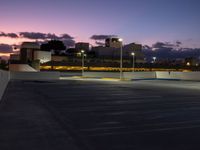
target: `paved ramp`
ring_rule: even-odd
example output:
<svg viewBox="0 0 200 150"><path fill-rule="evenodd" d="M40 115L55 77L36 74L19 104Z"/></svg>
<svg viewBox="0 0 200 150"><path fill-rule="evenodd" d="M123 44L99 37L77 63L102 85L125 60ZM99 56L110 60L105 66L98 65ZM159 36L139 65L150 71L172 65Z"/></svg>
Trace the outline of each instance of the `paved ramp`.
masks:
<svg viewBox="0 0 200 150"><path fill-rule="evenodd" d="M159 82L159 86L150 84L150 81L146 82L116 82L78 81L58 81L52 82L42 81L14 81L10 82L3 100L0 105L0 150L54 150L68 149L73 150L149 150L181 150L200 149L199 141L200 137L200 94L198 90L169 86L161 86L163 81L152 81L152 83Z"/></svg>

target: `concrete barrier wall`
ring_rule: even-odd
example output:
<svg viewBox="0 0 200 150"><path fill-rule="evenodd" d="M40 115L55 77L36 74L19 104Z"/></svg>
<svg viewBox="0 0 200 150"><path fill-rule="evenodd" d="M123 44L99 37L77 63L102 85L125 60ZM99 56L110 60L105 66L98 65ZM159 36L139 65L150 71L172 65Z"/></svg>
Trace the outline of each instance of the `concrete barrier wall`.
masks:
<svg viewBox="0 0 200 150"><path fill-rule="evenodd" d="M99 78L119 78L120 76L119 72L84 72L84 77Z"/></svg>
<svg viewBox="0 0 200 150"><path fill-rule="evenodd" d="M63 77L67 77L78 76L82 76L82 73L80 72L60 72L60 76Z"/></svg>
<svg viewBox="0 0 200 150"><path fill-rule="evenodd" d="M36 70L27 64L9 64L9 70L15 72L13 71L18 72L38 72Z"/></svg>
<svg viewBox="0 0 200 150"><path fill-rule="evenodd" d="M200 72L133 72L123 72L123 77L126 79L168 79L183 80L200 81ZM84 75L85 77L98 78L119 78L119 72L85 72Z"/></svg>
<svg viewBox="0 0 200 150"><path fill-rule="evenodd" d="M124 72L124 78L129 79L156 79L156 72Z"/></svg>
<svg viewBox="0 0 200 150"><path fill-rule="evenodd" d="M155 79L156 77L156 73L154 72L133 72L135 73L131 72L123 72L123 77L126 79ZM84 75L85 77L100 78L119 78L120 76L119 72L85 72Z"/></svg>
<svg viewBox="0 0 200 150"><path fill-rule="evenodd" d="M7 71L0 70L0 101L2 97L5 90L10 79L9 74L9 72Z"/></svg>
<svg viewBox="0 0 200 150"><path fill-rule="evenodd" d="M10 79L19 80L59 80L60 76L60 72L10 72Z"/></svg>
<svg viewBox="0 0 200 150"><path fill-rule="evenodd" d="M156 75L157 79L173 79L184 80L199 81L200 81L200 72L156 72Z"/></svg>
<svg viewBox="0 0 200 150"><path fill-rule="evenodd" d="M156 72L156 78L159 79L180 79L180 75L184 72L175 72L177 73L173 72Z"/></svg>

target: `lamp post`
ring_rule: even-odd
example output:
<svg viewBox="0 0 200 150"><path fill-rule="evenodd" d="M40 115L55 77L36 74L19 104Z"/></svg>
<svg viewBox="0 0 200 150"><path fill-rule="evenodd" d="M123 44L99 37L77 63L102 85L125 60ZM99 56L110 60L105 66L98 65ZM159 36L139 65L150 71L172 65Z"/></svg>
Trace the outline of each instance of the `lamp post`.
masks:
<svg viewBox="0 0 200 150"><path fill-rule="evenodd" d="M82 61L82 78L84 75L84 54L85 56L84 52L86 51L82 50L81 49Z"/></svg>
<svg viewBox="0 0 200 150"><path fill-rule="evenodd" d="M155 57L153 57L154 63L155 63L157 58Z"/></svg>
<svg viewBox="0 0 200 150"><path fill-rule="evenodd" d="M120 38L118 41L121 42L120 53L120 80L122 80L122 79L123 74L122 76L123 72L122 73L123 66L123 42L122 44L123 40L123 39Z"/></svg>
<svg viewBox="0 0 200 150"><path fill-rule="evenodd" d="M135 53L133 51L131 54L133 57L133 65L132 63L133 73L135 69L135 60L134 62L135 58Z"/></svg>

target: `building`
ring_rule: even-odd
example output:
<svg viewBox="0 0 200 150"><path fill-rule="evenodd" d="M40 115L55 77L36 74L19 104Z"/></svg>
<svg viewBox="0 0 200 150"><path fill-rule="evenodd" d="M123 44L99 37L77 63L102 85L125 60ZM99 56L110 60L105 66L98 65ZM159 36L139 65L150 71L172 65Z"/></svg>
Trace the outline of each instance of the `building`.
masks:
<svg viewBox="0 0 200 150"><path fill-rule="evenodd" d="M92 49L95 53L98 58L116 59L120 57L120 53L121 47L122 46L123 54L123 59L131 59L132 57L131 53L134 52L135 54L135 58L136 62L140 63L144 63L144 55L142 51L142 46L141 44L131 43L123 46L122 45L122 41L121 43L118 38L109 38L111 39L106 39L105 44L107 46L103 47L104 46L93 47Z"/></svg>
<svg viewBox="0 0 200 150"><path fill-rule="evenodd" d="M119 38L107 38L105 41L105 45L106 47L115 48L121 48L122 44L122 43Z"/></svg>
<svg viewBox="0 0 200 150"><path fill-rule="evenodd" d="M44 63L50 61L51 61L51 52L44 51L40 51L40 45L38 43L34 42L23 42L20 49L20 54L18 55L11 55L10 60L10 62L9 67L10 71L31 71L36 70L38 71L40 67L40 63Z"/></svg>
<svg viewBox="0 0 200 150"><path fill-rule="evenodd" d="M75 44L75 48L78 52L79 51L83 50L87 52L89 51L89 43L86 43L80 42Z"/></svg>
<svg viewBox="0 0 200 150"><path fill-rule="evenodd" d="M197 58L193 57L187 57L189 58L185 58L185 65L190 66L199 66L199 60Z"/></svg>
<svg viewBox="0 0 200 150"><path fill-rule="evenodd" d="M20 54L10 54L10 60L17 61L21 60L20 59Z"/></svg>
<svg viewBox="0 0 200 150"><path fill-rule="evenodd" d="M38 43L34 42L23 42L20 49L20 58L21 62L26 63L30 62L34 60L34 51L39 51L40 49L40 45Z"/></svg>
<svg viewBox="0 0 200 150"><path fill-rule="evenodd" d="M67 49L67 56L74 57L76 57L78 53L80 53L81 50L77 50L76 48L71 48Z"/></svg>
<svg viewBox="0 0 200 150"><path fill-rule="evenodd" d="M52 57L52 61L55 62L63 62L66 61L64 62L69 61L69 58L66 56L57 56L53 55Z"/></svg>
<svg viewBox="0 0 200 150"><path fill-rule="evenodd" d="M23 63L28 63L32 62L39 59L40 63L44 63L50 61L51 59L51 52L44 51L40 51L40 45L36 42L23 42L21 46L20 53L20 61Z"/></svg>
<svg viewBox="0 0 200 150"><path fill-rule="evenodd" d="M131 43L129 44L128 44L124 46L123 47L123 57L125 58L129 58L133 56L130 54L134 52L135 53L135 57L137 61L137 62L142 63L144 63L144 53L142 51L142 46L141 44Z"/></svg>

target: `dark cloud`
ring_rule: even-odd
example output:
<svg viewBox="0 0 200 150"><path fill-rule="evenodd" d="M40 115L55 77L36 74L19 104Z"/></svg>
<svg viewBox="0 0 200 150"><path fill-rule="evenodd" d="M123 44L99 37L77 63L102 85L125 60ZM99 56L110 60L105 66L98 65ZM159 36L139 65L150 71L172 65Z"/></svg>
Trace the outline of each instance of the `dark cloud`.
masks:
<svg viewBox="0 0 200 150"><path fill-rule="evenodd" d="M38 32L21 32L19 33L20 37L24 38L33 39L46 39L46 34Z"/></svg>
<svg viewBox="0 0 200 150"><path fill-rule="evenodd" d="M7 37L14 38L18 38L18 35L14 33L7 33Z"/></svg>
<svg viewBox="0 0 200 150"><path fill-rule="evenodd" d="M71 39L65 39L67 40L62 40L62 41L66 47L73 47L75 45L75 41Z"/></svg>
<svg viewBox="0 0 200 150"><path fill-rule="evenodd" d="M94 43L99 46L105 46L105 42L101 42L97 41Z"/></svg>
<svg viewBox="0 0 200 150"><path fill-rule="evenodd" d="M37 39L46 40L50 39L57 40L70 40L74 39L73 37L68 34L63 34L59 36L55 34L48 33L48 34L37 32L20 32L20 37L31 39Z"/></svg>
<svg viewBox="0 0 200 150"><path fill-rule="evenodd" d="M0 32L0 37L4 37L17 38L25 38L35 40L41 40L38 42L43 43L44 43L48 41L49 40L59 40L63 41L63 42L67 47L71 47L75 45L75 42L74 37L73 37L70 35L65 33L60 35L58 35L50 33L33 32L19 32L19 35L18 35L15 33L8 33ZM6 49L4 48L3 48L1 49Z"/></svg>
<svg viewBox="0 0 200 150"><path fill-rule="evenodd" d="M60 38L58 36L54 34L49 33L45 35L46 40L47 39L51 39L58 40Z"/></svg>
<svg viewBox="0 0 200 150"><path fill-rule="evenodd" d="M13 51L12 45L4 44L0 44L0 53L12 53Z"/></svg>
<svg viewBox="0 0 200 150"><path fill-rule="evenodd" d="M158 49L169 48L175 47L174 46L174 45L168 42L162 43L164 42L158 42L154 44L153 43L152 48Z"/></svg>
<svg viewBox="0 0 200 150"><path fill-rule="evenodd" d="M71 40L75 38L73 37L68 34L63 34L58 38L62 39Z"/></svg>
<svg viewBox="0 0 200 150"><path fill-rule="evenodd" d="M15 33L8 33L0 32L0 37L7 37L14 38L18 38L18 35Z"/></svg>
<svg viewBox="0 0 200 150"><path fill-rule="evenodd" d="M7 35L3 32L0 32L0 36L5 36Z"/></svg>
<svg viewBox="0 0 200 150"><path fill-rule="evenodd" d="M90 37L90 39L95 40L104 40L108 38L114 37L118 37L115 35L94 35Z"/></svg>
<svg viewBox="0 0 200 150"><path fill-rule="evenodd" d="M181 58L183 59L189 57L198 57L200 54L200 49L188 48L182 48L182 43L180 41L176 41L174 44L169 42L158 42L152 45L152 47L148 46L143 46L143 51L147 60L151 61L154 56L158 58L159 59L172 59Z"/></svg>
<svg viewBox="0 0 200 150"><path fill-rule="evenodd" d="M143 48L145 50L150 50L152 48L150 46L146 45L144 45Z"/></svg>
<svg viewBox="0 0 200 150"><path fill-rule="evenodd" d="M176 46L179 47L182 45L182 42L178 41L176 41Z"/></svg>
<svg viewBox="0 0 200 150"><path fill-rule="evenodd" d="M162 58L167 58L171 56L171 53L173 49L173 45L171 43L167 42L163 43L164 42L158 42L152 45L152 50L154 51L154 55L157 57Z"/></svg>
<svg viewBox="0 0 200 150"><path fill-rule="evenodd" d="M166 45L165 44L161 42L158 42L154 44L153 43L152 48L162 48Z"/></svg>

